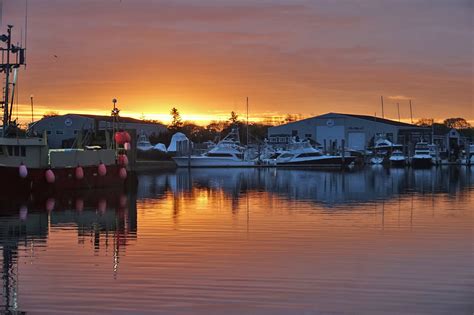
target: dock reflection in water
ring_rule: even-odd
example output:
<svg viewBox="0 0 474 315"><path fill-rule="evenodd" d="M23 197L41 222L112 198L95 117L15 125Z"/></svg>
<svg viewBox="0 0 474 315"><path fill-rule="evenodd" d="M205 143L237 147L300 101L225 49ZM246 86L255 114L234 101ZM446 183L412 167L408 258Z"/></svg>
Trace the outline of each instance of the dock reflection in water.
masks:
<svg viewBox="0 0 474 315"><path fill-rule="evenodd" d="M0 214L0 245L3 251L2 266L3 293L0 297L0 310L39 313L78 313L249 314L378 313L472 314L474 293L473 244L474 173L464 168L441 168L429 170L387 169L374 167L366 170L342 173L321 171L253 169L195 169L166 174L140 175L137 193L125 195L114 192L102 192L91 195L3 201Z"/></svg>

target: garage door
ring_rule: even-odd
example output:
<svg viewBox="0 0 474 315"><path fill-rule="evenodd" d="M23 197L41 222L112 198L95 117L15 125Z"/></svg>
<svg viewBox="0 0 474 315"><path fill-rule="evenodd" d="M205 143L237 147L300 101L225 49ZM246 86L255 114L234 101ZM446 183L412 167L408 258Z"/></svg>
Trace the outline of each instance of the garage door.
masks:
<svg viewBox="0 0 474 315"><path fill-rule="evenodd" d="M366 145L365 133L349 133L348 136L348 146L350 149L359 150L364 150Z"/></svg>

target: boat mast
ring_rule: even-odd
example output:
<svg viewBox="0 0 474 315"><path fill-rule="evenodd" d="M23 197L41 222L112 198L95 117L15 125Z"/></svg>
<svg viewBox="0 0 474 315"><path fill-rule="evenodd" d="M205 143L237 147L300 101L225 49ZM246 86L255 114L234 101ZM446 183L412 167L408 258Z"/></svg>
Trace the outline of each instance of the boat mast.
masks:
<svg viewBox="0 0 474 315"><path fill-rule="evenodd" d="M7 34L0 35L0 41L5 42L8 46L5 48L0 48L2 56L2 62L0 65L0 72L5 72L5 77L4 98L0 105L3 107L3 135L5 136L7 132L10 122L9 94L10 84L10 73L13 69L17 69L22 65L26 65L25 58L25 49L17 46L12 45L11 40L11 31L13 27L12 25L8 25ZM14 63L10 63L10 54L16 54L16 59ZM12 102L13 105L13 99Z"/></svg>
<svg viewBox="0 0 474 315"><path fill-rule="evenodd" d="M248 147L249 143L249 99L247 96L246 101L246 118L247 122L246 138L246 144Z"/></svg>

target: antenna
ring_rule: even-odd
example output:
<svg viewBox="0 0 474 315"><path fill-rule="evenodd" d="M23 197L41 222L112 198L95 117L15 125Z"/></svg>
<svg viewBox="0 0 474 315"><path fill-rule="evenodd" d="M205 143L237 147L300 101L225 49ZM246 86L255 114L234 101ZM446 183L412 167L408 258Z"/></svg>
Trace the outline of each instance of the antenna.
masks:
<svg viewBox="0 0 474 315"><path fill-rule="evenodd" d="M397 104L398 115L399 123L401 121L400 112L400 107L398 101Z"/></svg>
<svg viewBox="0 0 474 315"><path fill-rule="evenodd" d="M381 96L381 100L382 114L382 118L384 118L384 105L383 96Z"/></svg>
<svg viewBox="0 0 474 315"><path fill-rule="evenodd" d="M35 122L34 121L34 95L32 95L34 94L30 95L31 111L31 123Z"/></svg>
<svg viewBox="0 0 474 315"><path fill-rule="evenodd" d="M3 23L3 0L0 0L0 25L4 24Z"/></svg>
<svg viewBox="0 0 474 315"><path fill-rule="evenodd" d="M24 45L25 51L25 60L26 58L26 54L27 42L28 24L28 0L25 0L25 33L25 41ZM25 69L26 67L26 62L25 64ZM3 0L0 0L1 1Z"/></svg>
<svg viewBox="0 0 474 315"><path fill-rule="evenodd" d="M246 139L247 137L246 141L247 147L249 144L249 99L247 96L246 101L246 103L247 117L246 116L247 120L247 124Z"/></svg>
<svg viewBox="0 0 474 315"><path fill-rule="evenodd" d="M410 110L411 122L413 125L413 118L412 105L411 98L409 101Z"/></svg>

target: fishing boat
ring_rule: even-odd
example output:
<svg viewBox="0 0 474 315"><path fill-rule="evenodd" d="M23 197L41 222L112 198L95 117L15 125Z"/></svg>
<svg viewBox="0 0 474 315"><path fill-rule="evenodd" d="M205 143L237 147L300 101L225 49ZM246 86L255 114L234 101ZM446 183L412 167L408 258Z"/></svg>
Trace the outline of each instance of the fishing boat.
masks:
<svg viewBox="0 0 474 315"><path fill-rule="evenodd" d="M474 144L470 144L468 147L468 149L465 153L465 156L462 160L461 158L461 163L462 165L473 166L474 164Z"/></svg>
<svg viewBox="0 0 474 315"><path fill-rule="evenodd" d="M394 150L396 151L393 151L389 159L391 166L396 167L404 167L406 164L407 159L403 152L399 150Z"/></svg>
<svg viewBox="0 0 474 315"><path fill-rule="evenodd" d="M272 157L264 161L264 164L275 166L294 167L347 167L355 161L356 157L343 155L326 155L319 149L314 148L308 141L297 141L293 139L289 144L287 149L278 152Z"/></svg>
<svg viewBox="0 0 474 315"><path fill-rule="evenodd" d="M137 144L137 150L142 151L147 151L154 150L154 146L151 143L148 138L145 134L141 134L138 139Z"/></svg>
<svg viewBox="0 0 474 315"><path fill-rule="evenodd" d="M411 165L415 168L428 168L432 166L433 162L433 158L430 151L429 145L427 142L421 141L422 142L418 142L415 146L415 151L413 156L411 159Z"/></svg>
<svg viewBox="0 0 474 315"><path fill-rule="evenodd" d="M251 167L256 165L256 162L245 158L245 148L240 143L239 134L237 129L233 129L227 136L208 151L200 155L193 155L174 157L173 158L178 167Z"/></svg>
<svg viewBox="0 0 474 315"><path fill-rule="evenodd" d="M25 57L25 49L12 44L11 32L13 26L8 25L7 34L0 36L2 41L6 43L6 47L1 47L2 59L0 70L5 76L4 98L1 104L3 111L3 120L2 133L0 137L0 175L3 179L0 183L1 192L26 192L50 190L58 190L118 186L123 185L127 176L126 165L128 161L125 148L131 147L122 140L122 144L115 143L115 139L124 140L126 135L122 133L115 134L112 148L103 148L96 146L66 149L50 149L46 132L40 136L29 135L20 129L16 120L12 120L13 104L16 81L19 69L26 64ZM114 103L114 109L112 115L116 114L117 118L119 112ZM13 73L13 81L9 80Z"/></svg>

